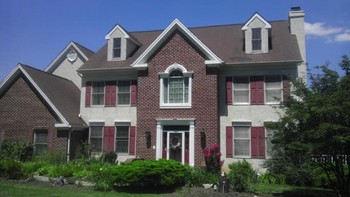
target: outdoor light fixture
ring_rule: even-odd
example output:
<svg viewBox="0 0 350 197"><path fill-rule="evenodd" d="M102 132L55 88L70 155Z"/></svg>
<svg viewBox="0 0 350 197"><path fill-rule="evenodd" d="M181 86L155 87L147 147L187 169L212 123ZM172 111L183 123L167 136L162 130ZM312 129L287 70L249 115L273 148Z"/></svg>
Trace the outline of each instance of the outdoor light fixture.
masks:
<svg viewBox="0 0 350 197"><path fill-rule="evenodd" d="M205 129L202 128L200 134L201 143L201 147L203 150L206 146L206 138Z"/></svg>
<svg viewBox="0 0 350 197"><path fill-rule="evenodd" d="M151 146L151 133L148 129L145 133L146 141L146 147L149 149Z"/></svg>

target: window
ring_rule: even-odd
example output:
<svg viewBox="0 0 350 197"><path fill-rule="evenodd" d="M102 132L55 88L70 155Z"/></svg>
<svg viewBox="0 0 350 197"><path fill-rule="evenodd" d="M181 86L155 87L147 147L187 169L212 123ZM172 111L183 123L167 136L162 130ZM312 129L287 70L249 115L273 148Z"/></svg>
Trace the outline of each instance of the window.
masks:
<svg viewBox="0 0 350 197"><path fill-rule="evenodd" d="M114 150L118 153L128 153L129 151L129 127L127 126L117 126L116 129L116 141L115 139L116 146L115 144L116 150Z"/></svg>
<svg viewBox="0 0 350 197"><path fill-rule="evenodd" d="M279 76L266 76L265 79L265 91L266 103L271 104L277 103L277 104L281 101L283 88L282 90L281 76L277 75Z"/></svg>
<svg viewBox="0 0 350 197"><path fill-rule="evenodd" d="M233 85L234 97L233 102L236 104L249 104L249 77L234 77L234 87Z"/></svg>
<svg viewBox="0 0 350 197"><path fill-rule="evenodd" d="M130 81L119 81L118 84L118 105L129 105L130 103Z"/></svg>
<svg viewBox="0 0 350 197"><path fill-rule="evenodd" d="M248 126L234 126L234 146L234 155L237 156L241 156L246 157L250 156L250 127Z"/></svg>
<svg viewBox="0 0 350 197"><path fill-rule="evenodd" d="M113 41L113 58L120 58L121 56L121 38L114 38Z"/></svg>
<svg viewBox="0 0 350 197"><path fill-rule="evenodd" d="M38 131L34 131L34 150L35 154L41 154L47 152L48 144L47 145L48 139L48 131L46 130L36 130Z"/></svg>
<svg viewBox="0 0 350 197"><path fill-rule="evenodd" d="M104 82L93 82L92 87L92 105L103 105L104 103L104 86L105 86Z"/></svg>
<svg viewBox="0 0 350 197"><path fill-rule="evenodd" d="M183 66L177 64L173 64L167 68L165 72L160 74L160 104L161 108L191 108L191 95L192 73L188 72Z"/></svg>
<svg viewBox="0 0 350 197"><path fill-rule="evenodd" d="M103 127L101 126L91 126L90 129L90 143L93 152L102 152L102 148L103 132Z"/></svg>
<svg viewBox="0 0 350 197"><path fill-rule="evenodd" d="M255 50L260 50L262 49L261 44L262 41L261 36L261 28L252 28L252 48L253 52Z"/></svg>

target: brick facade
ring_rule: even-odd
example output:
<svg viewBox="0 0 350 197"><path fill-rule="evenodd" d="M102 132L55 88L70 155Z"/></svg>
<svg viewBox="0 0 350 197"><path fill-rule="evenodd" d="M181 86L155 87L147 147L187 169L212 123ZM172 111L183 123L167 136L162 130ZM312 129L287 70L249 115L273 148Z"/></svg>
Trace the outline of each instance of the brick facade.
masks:
<svg viewBox="0 0 350 197"><path fill-rule="evenodd" d="M148 62L148 70L139 72L138 79L138 97L137 120L137 156L148 159L155 159L156 155L156 150L151 148L146 147L145 131L151 131L151 144L155 146L156 140L156 129L157 119L195 119L195 165L203 165L204 161L201 146L200 131L206 131L206 145L210 146L215 143L218 143L218 73L217 69L207 68L205 64L205 58L179 31L175 31L153 55ZM193 72L192 81L192 107L189 109L160 109L160 84L159 73L164 72L168 67L175 63L184 66L189 72Z"/></svg>
<svg viewBox="0 0 350 197"><path fill-rule="evenodd" d="M57 120L53 114L34 90L34 89L23 77L19 77L10 87L7 92L0 96L0 130L4 139L19 141L27 143L33 143L33 133L35 129L44 129L48 131L48 142L49 142L48 147L49 150L61 150L66 151L67 143L67 138L57 138L57 131L54 126Z"/></svg>

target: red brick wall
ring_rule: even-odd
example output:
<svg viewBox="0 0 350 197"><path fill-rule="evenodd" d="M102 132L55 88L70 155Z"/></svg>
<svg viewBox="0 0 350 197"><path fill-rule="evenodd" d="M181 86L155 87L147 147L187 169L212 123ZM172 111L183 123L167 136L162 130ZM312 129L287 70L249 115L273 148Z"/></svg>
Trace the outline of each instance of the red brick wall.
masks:
<svg viewBox="0 0 350 197"><path fill-rule="evenodd" d="M155 159L156 153L154 149L146 149L145 131L151 131L151 136L152 146L156 144L156 119L191 118L195 118L195 165L203 165L204 160L200 143L200 132L203 128L206 132L206 145L210 146L215 143L218 143L218 73L216 69L208 69L204 63L205 59L195 47L191 45L189 41L180 32L175 32L151 58L148 62L148 70L140 72L138 78L138 92L137 125L137 156L149 159ZM192 109L160 109L159 104L160 83L159 72L164 72L167 67L175 63L182 65L189 71L193 71L192 88Z"/></svg>
<svg viewBox="0 0 350 197"><path fill-rule="evenodd" d="M56 138L56 129L53 124L58 123L53 115L48 109L49 109L41 100L38 96L29 85L29 83L21 77L12 84L12 85L8 91L4 94L0 96L0 128L1 132L5 132L4 137L6 139L21 141L27 143L32 142L32 137L31 133L37 128L47 129L50 137L51 133L53 137L52 143L52 149L61 149L66 150L67 142L67 138Z"/></svg>

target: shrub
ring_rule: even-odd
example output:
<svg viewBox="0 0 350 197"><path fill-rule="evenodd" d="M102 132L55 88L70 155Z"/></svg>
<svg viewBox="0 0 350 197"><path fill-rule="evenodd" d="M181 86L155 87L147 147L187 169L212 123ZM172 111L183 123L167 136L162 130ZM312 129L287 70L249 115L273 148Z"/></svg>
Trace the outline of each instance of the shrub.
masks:
<svg viewBox="0 0 350 197"><path fill-rule="evenodd" d="M120 186L143 187L170 187L182 185L185 183L185 178L188 176L190 168L176 161L170 160L140 160L130 163L121 165L113 169L116 176L116 180L115 183Z"/></svg>
<svg viewBox="0 0 350 197"><path fill-rule="evenodd" d="M92 172L92 177L89 178L95 183L95 189L98 190L104 191L108 191L112 189L116 178L114 170L112 170L112 167L116 168L119 166L115 165L112 165L108 163L104 163L106 164L99 165L95 164L93 168L91 168Z"/></svg>
<svg viewBox="0 0 350 197"><path fill-rule="evenodd" d="M0 172L1 176L6 178L13 179L19 179L25 176L24 175L22 168L22 163L19 161L10 159L0 160Z"/></svg>
<svg viewBox="0 0 350 197"><path fill-rule="evenodd" d="M191 186L189 187L198 186L202 186L202 184L211 184L218 185L219 175L216 173L209 172L205 169L199 168L191 168L188 176L186 176L186 185Z"/></svg>
<svg viewBox="0 0 350 197"><path fill-rule="evenodd" d="M91 156L92 149L91 145L86 142L87 141L82 141L77 147L74 153L75 153L75 154L74 158L77 159L83 159L85 160L90 158Z"/></svg>
<svg viewBox="0 0 350 197"><path fill-rule="evenodd" d="M51 164L57 164L57 165L61 164L65 164L66 162L66 152L63 150L54 150L48 153L45 153L37 155L33 158L34 161L45 162Z"/></svg>
<svg viewBox="0 0 350 197"><path fill-rule="evenodd" d="M285 182L285 176L283 175L277 175L270 172L267 172L258 176L258 182L264 184L278 184L283 185L287 184Z"/></svg>
<svg viewBox="0 0 350 197"><path fill-rule="evenodd" d="M244 192L251 191L252 189L251 185L257 182L257 174L253 169L251 164L245 160L241 161L239 161L228 165L230 170L228 177L230 186L234 189L233 190L240 192Z"/></svg>
<svg viewBox="0 0 350 197"><path fill-rule="evenodd" d="M26 177L30 177L34 175L34 173L35 173L41 168L47 164L43 162L26 162L22 164L23 173L24 173Z"/></svg>
<svg viewBox="0 0 350 197"><path fill-rule="evenodd" d="M103 153L101 157L101 161L104 162L111 163L111 164L115 163L117 157L117 153L113 152L106 152L108 153Z"/></svg>
<svg viewBox="0 0 350 197"><path fill-rule="evenodd" d="M0 160L9 159L11 159L23 161L28 161L31 159L33 151L33 147L25 144L26 143L12 141L5 139L4 141L0 143Z"/></svg>
<svg viewBox="0 0 350 197"><path fill-rule="evenodd" d="M207 171L214 173L220 173L222 165L223 165L223 161L220 160L221 157L220 148L218 144L215 144L210 147L203 150L206 167Z"/></svg>

